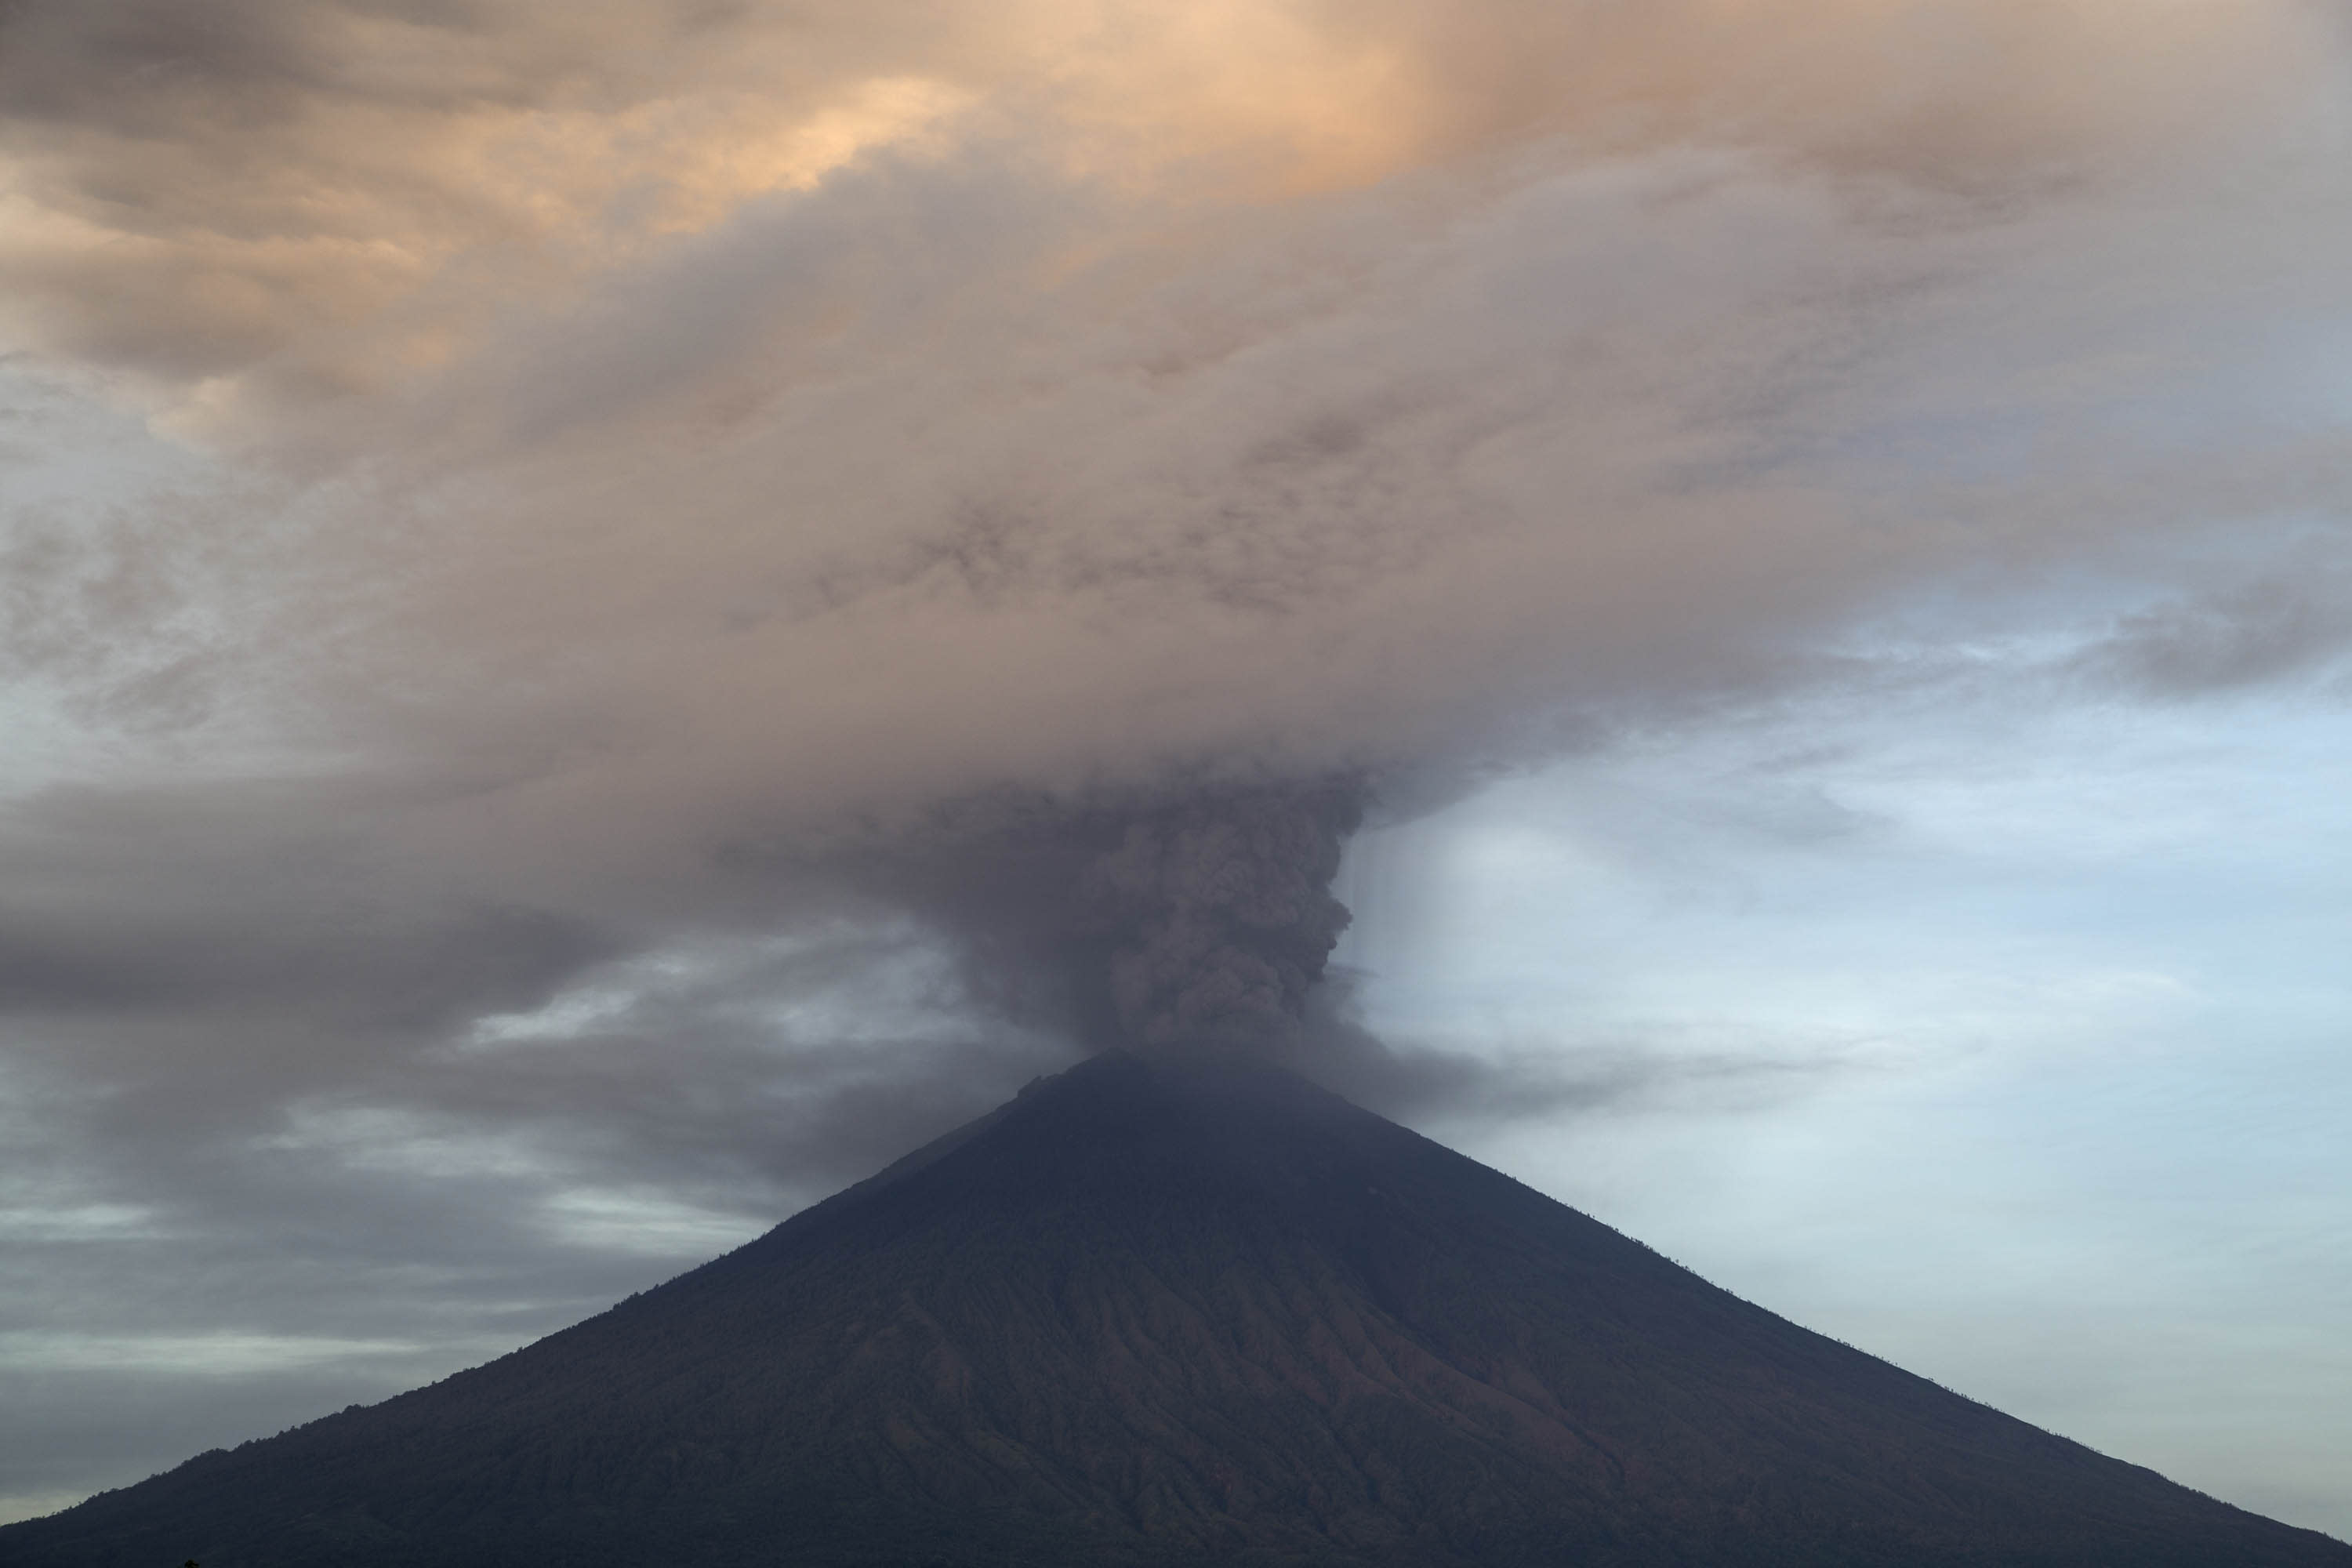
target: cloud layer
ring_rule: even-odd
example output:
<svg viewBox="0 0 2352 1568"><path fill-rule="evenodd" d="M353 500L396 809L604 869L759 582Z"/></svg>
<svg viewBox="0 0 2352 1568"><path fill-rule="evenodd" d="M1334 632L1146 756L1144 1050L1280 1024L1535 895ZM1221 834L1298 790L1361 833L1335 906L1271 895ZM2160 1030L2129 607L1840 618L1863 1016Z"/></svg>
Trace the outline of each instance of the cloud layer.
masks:
<svg viewBox="0 0 2352 1568"><path fill-rule="evenodd" d="M2275 584L2341 465L2322 353L2351 232L2327 199L2343 146L2344 37L2330 11L2301 4L1775 4L908 7L376 4L19 4L0 17L0 195L15 216L0 261L15 334L50 374L111 390L220 453L214 479L93 514L10 517L14 668L100 729L145 739L16 808L5 996L28 1016L238 1014L238 1030L428 1043L624 954L908 913L945 937L977 928L914 859L1019 839L1024 822L1344 774L1395 816L1529 756L1815 683L1886 679L1870 627L1925 624L2070 584L2076 671L2180 691L2324 663L2347 625L2336 578L2300 573L2290 616Z"/></svg>

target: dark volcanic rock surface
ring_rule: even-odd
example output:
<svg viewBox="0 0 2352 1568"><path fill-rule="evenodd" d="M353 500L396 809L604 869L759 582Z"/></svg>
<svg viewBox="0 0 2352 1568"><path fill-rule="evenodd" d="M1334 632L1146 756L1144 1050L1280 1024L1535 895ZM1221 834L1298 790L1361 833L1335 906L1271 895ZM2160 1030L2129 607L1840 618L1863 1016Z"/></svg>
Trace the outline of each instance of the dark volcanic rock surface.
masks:
<svg viewBox="0 0 2352 1568"><path fill-rule="evenodd" d="M2352 1568L2352 1547L2248 1514L2013 1420L1731 1297L1622 1236L1499 1174L1280 1073L1150 1063L1118 1055L1097 1058L706 1267L510 1356L373 1407L346 1412L0 1532L0 1568L490 1568L509 1565L835 1565L1255 1563L1722 1568Z"/></svg>

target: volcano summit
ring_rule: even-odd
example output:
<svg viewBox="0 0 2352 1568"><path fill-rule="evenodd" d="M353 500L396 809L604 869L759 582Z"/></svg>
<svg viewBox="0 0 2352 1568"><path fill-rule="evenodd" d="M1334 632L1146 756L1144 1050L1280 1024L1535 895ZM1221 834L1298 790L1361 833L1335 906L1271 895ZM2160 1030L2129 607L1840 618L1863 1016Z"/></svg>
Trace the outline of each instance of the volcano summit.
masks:
<svg viewBox="0 0 2352 1568"><path fill-rule="evenodd" d="M2352 1568L2352 1546L2246 1513L2006 1416L1745 1303L1575 1210L1273 1068L1108 1054L1059 1076L714 1262L503 1359L370 1408L353 1409L0 1531L4 1568L121 1568L194 1559L214 1568L478 1568L529 1563L680 1568L1231 1563L1649 1568Z"/></svg>

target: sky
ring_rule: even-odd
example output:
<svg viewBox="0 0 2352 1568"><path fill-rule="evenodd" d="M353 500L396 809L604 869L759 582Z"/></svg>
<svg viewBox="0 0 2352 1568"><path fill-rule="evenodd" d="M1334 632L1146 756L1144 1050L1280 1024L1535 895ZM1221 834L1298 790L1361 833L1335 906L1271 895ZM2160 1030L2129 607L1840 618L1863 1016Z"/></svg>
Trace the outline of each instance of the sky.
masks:
<svg viewBox="0 0 2352 1568"><path fill-rule="evenodd" d="M2352 584L2341 512L2352 395L2352 31L2320 0L995 1L863 5L699 0L15 0L0 18L0 1518L22 1517L500 1353L728 1247L1098 1045L1056 987L1049 876L1076 836L1202 801L1338 791L1364 810L1335 884L1355 918L1287 1050L1340 1089L1633 1234L1748 1299L2052 1429L2273 1516L2352 1537L2352 1153L2346 1150Z"/></svg>

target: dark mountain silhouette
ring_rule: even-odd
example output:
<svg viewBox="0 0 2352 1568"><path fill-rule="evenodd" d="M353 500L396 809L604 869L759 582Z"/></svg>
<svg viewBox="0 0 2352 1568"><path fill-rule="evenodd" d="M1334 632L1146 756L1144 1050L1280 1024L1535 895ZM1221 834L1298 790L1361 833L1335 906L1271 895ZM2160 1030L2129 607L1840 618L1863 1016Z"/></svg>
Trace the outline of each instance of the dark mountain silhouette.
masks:
<svg viewBox="0 0 2352 1568"><path fill-rule="evenodd" d="M371 1408L354 1409L0 1532L5 1568L205 1563L207 1568L1023 1564L1349 1564L1722 1568L2352 1568L2352 1547L2243 1512L2008 1417L1741 1301L1576 1211L1285 1074L1108 1056L1064 1074L727 1257L508 1357Z"/></svg>

